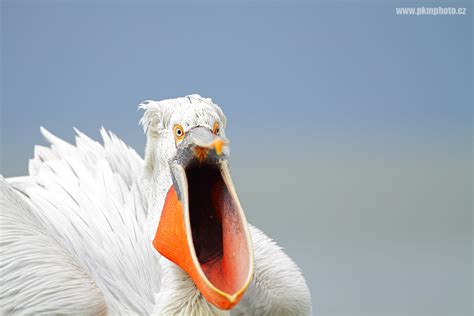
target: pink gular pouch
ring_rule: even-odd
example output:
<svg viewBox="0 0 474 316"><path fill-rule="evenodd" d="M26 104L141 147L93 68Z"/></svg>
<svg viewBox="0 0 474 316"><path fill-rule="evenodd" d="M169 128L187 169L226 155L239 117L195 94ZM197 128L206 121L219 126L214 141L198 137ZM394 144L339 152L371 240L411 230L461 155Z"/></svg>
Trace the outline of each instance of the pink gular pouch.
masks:
<svg viewBox="0 0 474 316"><path fill-rule="evenodd" d="M194 142L189 141L181 146L178 157L169 163L173 179L173 184L168 191L153 244L159 253L176 264L188 273L198 289L207 300L220 309L227 310L232 309L241 299L253 276L253 257L252 246L247 222L230 177L227 160L222 153L222 147L227 144L225 139L215 136L212 141L205 145L196 146Z"/></svg>

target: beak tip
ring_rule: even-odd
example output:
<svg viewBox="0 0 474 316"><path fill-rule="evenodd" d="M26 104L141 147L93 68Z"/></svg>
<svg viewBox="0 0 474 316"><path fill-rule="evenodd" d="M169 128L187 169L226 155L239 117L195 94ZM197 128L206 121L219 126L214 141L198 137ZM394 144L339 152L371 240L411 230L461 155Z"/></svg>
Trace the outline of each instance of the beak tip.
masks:
<svg viewBox="0 0 474 316"><path fill-rule="evenodd" d="M229 295L231 296L226 296L224 299L224 301L218 302L214 302L215 306L222 310L230 310L234 308L240 300L240 297L237 295Z"/></svg>
<svg viewBox="0 0 474 316"><path fill-rule="evenodd" d="M229 297L229 302L233 305L236 303L237 299L237 295L233 295Z"/></svg>
<svg viewBox="0 0 474 316"><path fill-rule="evenodd" d="M212 144L217 154L220 156L222 153L223 146L225 145L225 141L222 139L220 138L215 140L214 139L213 144Z"/></svg>

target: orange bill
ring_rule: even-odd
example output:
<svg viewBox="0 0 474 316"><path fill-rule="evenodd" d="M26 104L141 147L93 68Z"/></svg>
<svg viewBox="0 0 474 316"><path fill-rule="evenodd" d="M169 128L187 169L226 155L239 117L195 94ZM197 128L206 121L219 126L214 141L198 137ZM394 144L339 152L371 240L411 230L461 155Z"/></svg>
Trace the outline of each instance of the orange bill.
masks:
<svg viewBox="0 0 474 316"><path fill-rule="evenodd" d="M189 274L198 289L207 300L220 309L228 310L234 307L242 297L250 282L253 274L253 257L252 246L247 222L231 180L226 161L203 161L199 158L196 162L181 164L174 164L172 168L174 184L169 188L153 244L162 255L178 265ZM220 156L222 149L222 141L214 141L212 145L215 153ZM202 151L194 151L194 156L202 155Z"/></svg>

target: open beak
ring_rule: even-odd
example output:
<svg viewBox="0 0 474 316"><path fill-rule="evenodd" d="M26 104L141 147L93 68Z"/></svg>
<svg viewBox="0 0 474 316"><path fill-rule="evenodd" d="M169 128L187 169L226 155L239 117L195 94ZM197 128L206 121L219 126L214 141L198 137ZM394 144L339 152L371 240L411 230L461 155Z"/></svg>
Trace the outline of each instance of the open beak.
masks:
<svg viewBox="0 0 474 316"><path fill-rule="evenodd" d="M210 303L223 310L231 309L238 303L249 284L253 275L253 251L247 222L230 177L227 159L227 140L214 135L205 127L196 127L189 132L179 147L177 156L169 162L173 180L173 184L168 191L153 245L162 255L175 263L188 273L201 293Z"/></svg>

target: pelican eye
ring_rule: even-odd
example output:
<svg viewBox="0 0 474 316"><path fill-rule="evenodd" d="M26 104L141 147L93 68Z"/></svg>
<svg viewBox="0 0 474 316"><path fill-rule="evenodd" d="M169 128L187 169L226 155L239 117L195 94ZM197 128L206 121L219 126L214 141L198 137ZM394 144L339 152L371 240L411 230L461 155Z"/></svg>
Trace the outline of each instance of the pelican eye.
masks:
<svg viewBox="0 0 474 316"><path fill-rule="evenodd" d="M174 134L176 141L180 141L184 138L185 134L184 130L182 126L178 124L176 124L173 129L174 133Z"/></svg>
<svg viewBox="0 0 474 316"><path fill-rule="evenodd" d="M218 135L220 131L219 124L218 122L215 122L213 128L213 133L216 135Z"/></svg>

